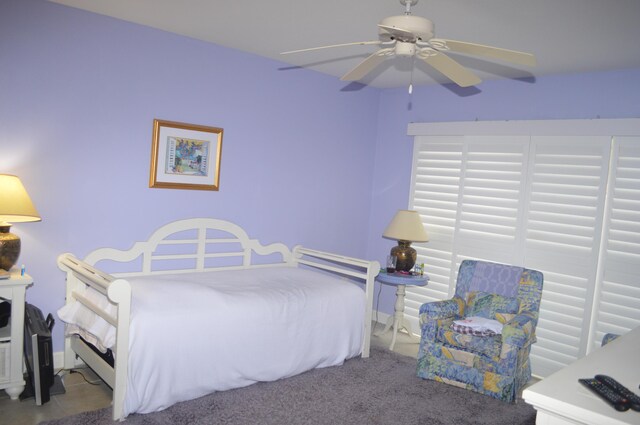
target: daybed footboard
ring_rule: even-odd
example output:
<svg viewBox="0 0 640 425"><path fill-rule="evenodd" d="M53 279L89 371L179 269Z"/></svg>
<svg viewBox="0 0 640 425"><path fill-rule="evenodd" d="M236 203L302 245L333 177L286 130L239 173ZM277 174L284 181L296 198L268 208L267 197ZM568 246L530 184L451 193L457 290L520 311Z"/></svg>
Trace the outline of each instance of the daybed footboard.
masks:
<svg viewBox="0 0 640 425"><path fill-rule="evenodd" d="M116 279L79 260L69 253L58 256L58 266L67 273L66 303L79 302L101 317L110 324L116 328L116 343L112 350L114 355L114 366L112 367L77 337L65 337L64 365L65 369L72 369L75 365L76 354L103 379L113 389L113 420L125 419L123 415L127 381L129 345L129 329L131 298L131 286L125 279ZM86 284L106 296L109 301L118 308L115 316L85 297L82 290Z"/></svg>
<svg viewBox="0 0 640 425"><path fill-rule="evenodd" d="M301 246L296 246L293 251L296 263L318 268L340 274L353 277L364 280L365 286L365 299L364 338L362 352L362 357L369 358L370 350L373 299L375 278L379 274L380 268L380 264L376 261L368 261L315 250L304 248ZM313 261L306 258L326 260L326 262ZM352 266L352 268L347 268L344 266Z"/></svg>

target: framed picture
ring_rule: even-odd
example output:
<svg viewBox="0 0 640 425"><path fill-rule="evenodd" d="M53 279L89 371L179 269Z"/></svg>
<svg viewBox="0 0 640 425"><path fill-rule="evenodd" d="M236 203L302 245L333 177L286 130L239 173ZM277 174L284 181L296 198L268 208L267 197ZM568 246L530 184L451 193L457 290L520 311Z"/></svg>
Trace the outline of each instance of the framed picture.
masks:
<svg viewBox="0 0 640 425"><path fill-rule="evenodd" d="M149 188L164 188L207 190L218 191L219 183L223 130L220 128L189 124L155 119L153 129Z"/></svg>

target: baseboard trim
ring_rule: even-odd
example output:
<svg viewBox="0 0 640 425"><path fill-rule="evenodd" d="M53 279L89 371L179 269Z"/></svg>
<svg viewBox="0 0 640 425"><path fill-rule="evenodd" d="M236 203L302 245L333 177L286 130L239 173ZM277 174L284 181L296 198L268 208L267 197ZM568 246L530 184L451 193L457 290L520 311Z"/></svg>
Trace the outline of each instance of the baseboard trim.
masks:
<svg viewBox="0 0 640 425"><path fill-rule="evenodd" d="M58 352L54 352L53 355L54 370L59 370L63 368L64 364L64 354L63 350Z"/></svg>
<svg viewBox="0 0 640 425"><path fill-rule="evenodd" d="M63 351L53 352L54 371L58 371L64 368L64 353ZM77 357L74 363L74 368L81 368L86 367L86 365L81 359Z"/></svg>
<svg viewBox="0 0 640 425"><path fill-rule="evenodd" d="M376 328L380 326L384 327L388 321L388 320L392 318L392 315L382 312L376 312L374 309L372 316L372 321L373 323L371 327ZM377 332L381 329L376 329Z"/></svg>

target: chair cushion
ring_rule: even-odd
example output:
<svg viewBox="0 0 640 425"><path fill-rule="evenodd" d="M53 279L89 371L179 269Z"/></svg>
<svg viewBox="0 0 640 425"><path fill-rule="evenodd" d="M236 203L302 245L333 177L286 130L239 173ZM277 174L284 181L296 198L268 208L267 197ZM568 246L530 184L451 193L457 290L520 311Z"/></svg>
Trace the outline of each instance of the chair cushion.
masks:
<svg viewBox="0 0 640 425"><path fill-rule="evenodd" d="M508 297L516 297L518 293L518 289L524 269L520 267L481 261L477 261L474 268L468 291L488 291Z"/></svg>
<svg viewBox="0 0 640 425"><path fill-rule="evenodd" d="M517 298L506 297L496 294L481 292L470 292L467 297L467 305L464 314L466 317L473 316L483 317L488 319L497 320L504 324L511 316L518 313L519 309L519 302Z"/></svg>

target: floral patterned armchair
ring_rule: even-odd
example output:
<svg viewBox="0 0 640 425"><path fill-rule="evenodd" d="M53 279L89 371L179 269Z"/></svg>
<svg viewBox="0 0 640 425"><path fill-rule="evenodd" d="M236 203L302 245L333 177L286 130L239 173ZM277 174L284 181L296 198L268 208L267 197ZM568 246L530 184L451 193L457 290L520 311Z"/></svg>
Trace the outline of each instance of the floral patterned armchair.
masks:
<svg viewBox="0 0 640 425"><path fill-rule="evenodd" d="M536 340L535 331L537 323L544 276L538 271L507 265L464 259L459 268L454 298L448 300L426 303L420 307L421 340L419 349L417 375L422 378L435 380L468 389L510 402L515 401L518 392L531 376L529 357L531 346ZM453 328L460 330L453 322L471 316L495 320L503 324L501 333L456 332Z"/></svg>

